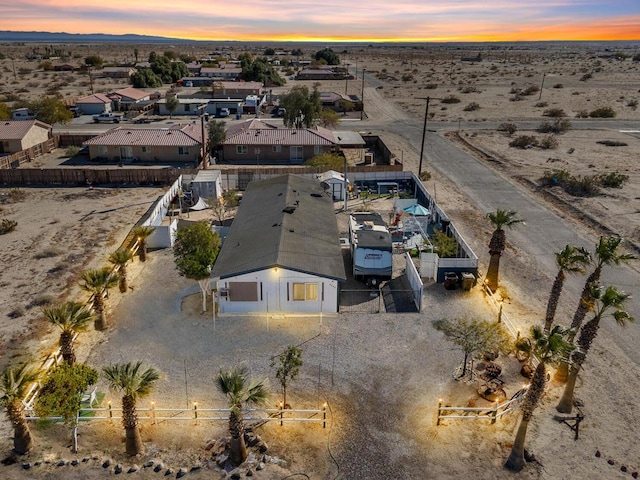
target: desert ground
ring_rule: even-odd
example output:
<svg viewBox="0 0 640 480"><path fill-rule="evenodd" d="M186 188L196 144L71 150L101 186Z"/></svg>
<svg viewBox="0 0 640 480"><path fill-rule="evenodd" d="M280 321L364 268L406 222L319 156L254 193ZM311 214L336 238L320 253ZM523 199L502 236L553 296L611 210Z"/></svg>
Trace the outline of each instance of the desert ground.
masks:
<svg viewBox="0 0 640 480"><path fill-rule="evenodd" d="M322 396L330 404L329 428L266 425L259 433L269 444L271 454L286 461L286 466L270 465L256 476L275 479L301 472L312 478L513 478L501 468L515 434L517 415L508 415L496 424L450 421L436 428L435 413L438 397L459 405L478 401L474 386L452 380L461 355L432 327L432 320L460 315L488 318L495 314L478 288L466 295L431 285L425 293L426 308L422 315L348 315L322 320L288 318L271 323L269 333L262 318L219 318L214 333L212 320L199 314L192 284L174 272L170 252L153 252L148 264L133 263L133 291L122 297L115 291L109 299L113 329L106 334L92 332L81 336L81 356L97 368L114 361L141 359L156 363L166 376L153 398L158 402L184 401L185 376L191 379L188 397L213 406L223 401L213 390L212 379L219 367L245 360L258 377L272 376L267 359L289 343L305 343L305 367L292 395L296 404L316 406ZM342 61L358 68L357 78L347 83L321 81L318 88L360 94L361 68L366 65L365 108L368 119L349 128L379 132L406 168L416 171L421 146L384 127L399 118L423 119L425 98L430 96L429 126L461 145L505 178L563 216L568 223L594 238L607 231L624 235L632 246L639 241L640 181L637 162L639 114L633 103L638 97L638 62L617 59L614 52L635 55L637 45L614 44L540 48L474 49L349 48ZM77 274L85 266L103 264L160 189L80 189L3 191L0 216L19 220L18 230L0 238L2 262L0 301L3 365L41 356L54 348L56 333L46 326L38 311L46 301L78 297ZM517 478L627 478L640 467L635 409L640 370L604 331L597 339L577 389L586 416L577 442L568 427L552 420L562 388L552 382L529 430L528 447L539 461L529 464ZM173 425L142 426L147 449L144 458L130 460L124 457L119 424L97 424L82 428L80 458L90 458L84 465L56 467L48 462L23 474L18 466L0 467L5 478L104 478L103 460L110 457L126 466L157 458L176 469L207 460L204 444L224 434L224 425L190 425L186 431ZM542 317L555 271L536 270L528 252L509 247L503 262L502 289L508 294L507 313L524 331ZM16 77L9 57L1 61L0 93L7 99L28 98L57 83L64 98L88 94L88 80L77 74L38 72L37 63L17 59L32 47L15 46ZM479 256L483 273L488 262L487 245L491 232L483 211L445 177L432 170L432 183L438 185L438 200ZM603 189L599 195L574 197L556 187L544 189L537 183L546 170L565 169L575 176L620 172L630 178L621 188ZM561 108L573 124L552 149L508 147L508 143L520 135L546 136L535 131L548 108ZM71 460L65 428L36 429L37 446L27 461ZM134 46L81 46L76 61L96 52L117 62L132 56ZM616 111L615 123L575 118L578 113L608 106ZM521 386L514 358L504 358L511 393ZM569 318L576 302L569 300L559 308L558 318ZM513 91L543 85L543 89L515 100ZM100 78L94 85L105 91L123 84ZM6 421L1 425L6 453L10 448L10 429ZM518 131L510 136L497 128L502 123L515 123ZM577 298L582 279L573 279L566 290ZM189 472L190 478L205 478L211 471ZM446 104L440 100L454 94L461 103ZM154 323L156 311L165 313L162 326ZM160 47L140 46L141 57ZM481 52L482 62L461 62ZM136 473L143 478L159 475L147 470ZM605 146L598 141L616 141L627 145ZM464 109L474 101L479 107Z"/></svg>

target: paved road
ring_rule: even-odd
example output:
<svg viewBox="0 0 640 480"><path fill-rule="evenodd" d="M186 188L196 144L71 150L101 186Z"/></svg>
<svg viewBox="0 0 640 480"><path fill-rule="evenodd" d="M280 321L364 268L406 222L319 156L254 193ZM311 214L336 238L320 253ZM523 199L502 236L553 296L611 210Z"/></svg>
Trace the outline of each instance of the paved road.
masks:
<svg viewBox="0 0 640 480"><path fill-rule="evenodd" d="M511 183L499 174L436 133L427 132L425 142L427 146L423 166L448 178L466 194L479 211L488 212L500 208L515 209L526 222L526 226L509 231L509 241L521 252L526 252L533 264L553 278L556 272L554 253L561 250L568 243L593 249L597 239L577 232L559 216L516 184ZM409 148L419 152L423 127L422 119L404 117L385 122L372 119L359 125L349 125L353 130L374 130L389 131L406 139ZM640 320L640 260L634 266L604 270L602 283L616 285L635 296L628 304L629 312ZM616 326L614 322L607 321L602 324L615 341L636 364L640 365L640 350L636 347L640 342L640 322L623 329ZM574 128L602 128L640 130L640 122L622 121L603 121L583 120L574 123ZM578 298L585 278L569 278L565 289L564 298ZM428 124L427 129L444 129L445 125L436 122ZM375 87L380 81L367 77L367 81ZM446 130L457 129L457 122L451 122ZM493 124L481 123L482 128ZM518 279L509 279L516 285ZM537 125L539 121L529 123Z"/></svg>

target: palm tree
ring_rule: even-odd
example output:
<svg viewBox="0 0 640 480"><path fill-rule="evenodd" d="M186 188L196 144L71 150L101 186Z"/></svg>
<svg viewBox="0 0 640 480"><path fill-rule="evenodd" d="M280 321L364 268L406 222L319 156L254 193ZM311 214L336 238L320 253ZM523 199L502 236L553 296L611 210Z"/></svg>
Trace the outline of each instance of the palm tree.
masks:
<svg viewBox="0 0 640 480"><path fill-rule="evenodd" d="M112 264L118 267L119 285L119 289L121 293L126 293L128 288L127 277L126 264L134 257L130 250L126 249L118 249L110 254L109 259Z"/></svg>
<svg viewBox="0 0 640 480"><path fill-rule="evenodd" d="M21 455L26 453L33 447L33 440L27 422L25 415L25 407L22 401L27 392L27 388L37 379L37 372L33 369L25 365L15 368L11 367L7 367L2 373L0 381L0 404L6 409L6 413L14 428L14 451Z"/></svg>
<svg viewBox="0 0 640 480"><path fill-rule="evenodd" d="M563 250L555 254L558 271L551 289L550 297L548 301L545 319L544 332L549 333L554 320L560 296L566 277L566 273L584 273L586 265L590 264L591 258L587 249L566 245Z"/></svg>
<svg viewBox="0 0 640 480"><path fill-rule="evenodd" d="M148 226L137 226L132 229L132 233L137 237L139 244L138 250L140 259L142 262L146 261L147 251L147 239L155 230L155 228Z"/></svg>
<svg viewBox="0 0 640 480"><path fill-rule="evenodd" d="M103 295L111 288L115 286L118 282L118 278L116 274L112 273L110 267L104 267L100 269L91 269L82 271L81 278L84 283L80 283L80 287L84 290L92 294L93 300L93 306L97 314L95 321L95 328L98 330L103 330L107 328L107 320L105 310L104 299Z"/></svg>
<svg viewBox="0 0 640 480"><path fill-rule="evenodd" d="M229 431L231 435L230 452L229 459L234 466L240 465L247 457L246 446L244 440L244 423L242 409L243 404L254 404L258 405L266 403L268 396L265 380L258 382L250 380L248 370L244 365L227 371L221 370L217 378L217 384L218 390L226 396L229 402L230 411L229 418Z"/></svg>
<svg viewBox="0 0 640 480"><path fill-rule="evenodd" d="M73 346L74 342L74 335L87 329L89 323L94 317L93 313L81 303L68 301L64 303L44 308L43 312L45 316L50 322L61 330L59 341L60 350L64 361L70 366L74 364L76 359Z"/></svg>
<svg viewBox="0 0 640 480"><path fill-rule="evenodd" d="M509 470L517 472L523 469L524 463L524 447L528 425L539 402L544 392L547 379L546 366L567 355L571 349L571 344L566 340L567 331L556 325L547 335L540 327L532 327L531 343L533 352L539 360L533 376L522 403L522 417L511 452L504 466Z"/></svg>
<svg viewBox="0 0 640 480"><path fill-rule="evenodd" d="M573 341L582 324L586 315L590 308L591 300L591 285L599 282L604 266L619 265L623 263L636 258L634 255L622 253L618 252L618 247L622 244L623 238L616 236L600 237L595 249L595 255L594 270L586 280L581 295L578 306L574 314L571 325L571 333L568 340ZM566 382L568 377L569 371L568 363L562 362L556 372L554 379L560 382Z"/></svg>
<svg viewBox="0 0 640 480"><path fill-rule="evenodd" d="M506 247L506 236L503 227L511 227L519 223L523 223L524 220L517 218L518 212L511 210L509 211L498 209L494 213L489 213L485 216L495 228L489 244L490 261L486 277L485 282L492 292L497 290L499 282L499 273L500 259Z"/></svg>
<svg viewBox="0 0 640 480"><path fill-rule="evenodd" d="M556 408L560 413L568 413L572 412L574 392L577 376L585 360L592 343L597 335L602 318L610 314L619 326L625 326L627 322L631 322L635 320L624 308L626 301L630 298L629 294L619 291L613 285L603 288L596 284L591 284L590 293L590 308L594 313L594 317L582 326L577 343L577 348L572 354L571 358L572 362L563 394Z"/></svg>
<svg viewBox="0 0 640 480"><path fill-rule="evenodd" d="M103 375L109 383L111 390L118 391L123 394L122 403L122 420L125 431L125 440L126 454L134 456L142 452L143 446L138 426L138 419L136 409L137 400L146 396L152 391L154 383L161 378L156 368L150 367L141 372L142 361L134 364L130 363L111 365L103 369Z"/></svg>

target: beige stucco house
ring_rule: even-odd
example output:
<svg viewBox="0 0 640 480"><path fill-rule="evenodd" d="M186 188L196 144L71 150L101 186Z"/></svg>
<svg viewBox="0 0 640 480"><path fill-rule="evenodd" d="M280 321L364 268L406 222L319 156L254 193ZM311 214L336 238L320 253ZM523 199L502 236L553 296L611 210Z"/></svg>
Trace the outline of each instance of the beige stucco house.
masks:
<svg viewBox="0 0 640 480"><path fill-rule="evenodd" d="M22 151L47 141L51 135L51 126L43 122L35 120L4 121L0 121L0 154L10 154Z"/></svg>

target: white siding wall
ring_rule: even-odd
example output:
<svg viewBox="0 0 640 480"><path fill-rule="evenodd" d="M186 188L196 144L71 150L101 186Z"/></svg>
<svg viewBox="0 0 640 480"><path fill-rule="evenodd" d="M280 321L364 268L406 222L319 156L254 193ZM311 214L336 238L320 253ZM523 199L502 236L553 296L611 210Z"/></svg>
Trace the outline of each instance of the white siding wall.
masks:
<svg viewBox="0 0 640 480"><path fill-rule="evenodd" d="M282 313L336 313L338 302L338 281L278 268L276 273L274 268L223 279L218 282L218 291L219 313L277 312ZM229 297L220 296L220 289L228 287L229 282L256 282L258 301L252 302L238 302ZM317 284L317 300L293 300L293 283Z"/></svg>

